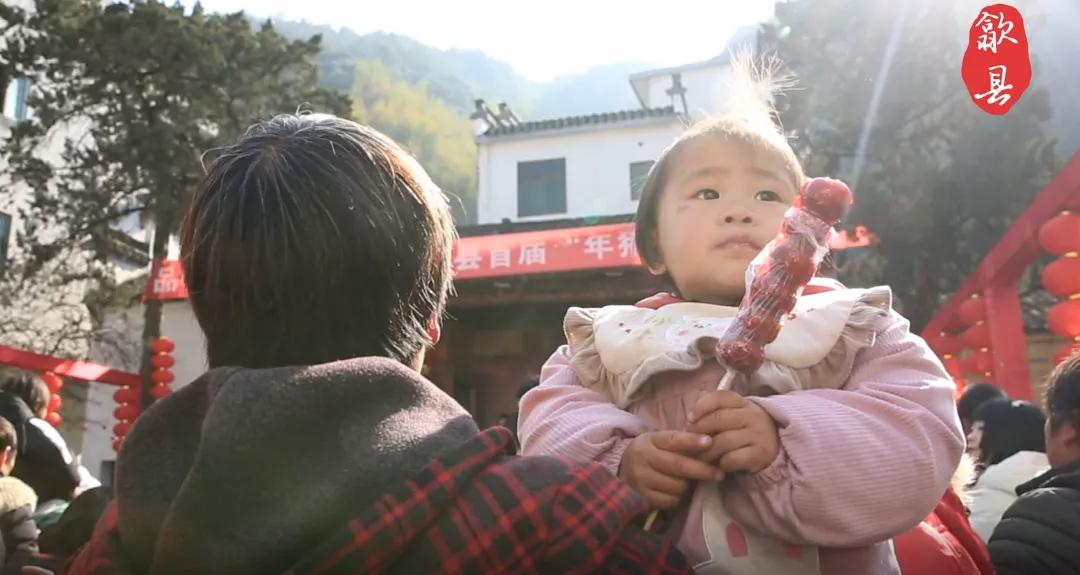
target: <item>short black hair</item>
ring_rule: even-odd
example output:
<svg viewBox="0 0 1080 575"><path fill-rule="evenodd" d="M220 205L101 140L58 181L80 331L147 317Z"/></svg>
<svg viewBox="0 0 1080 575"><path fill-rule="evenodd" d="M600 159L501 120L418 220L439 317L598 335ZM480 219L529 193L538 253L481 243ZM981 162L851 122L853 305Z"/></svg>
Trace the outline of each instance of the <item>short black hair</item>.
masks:
<svg viewBox="0 0 1080 575"><path fill-rule="evenodd" d="M181 259L193 310L206 336L209 367L233 365L255 368L315 364L362 356L383 356L411 363L430 342L428 327L441 315L450 287L454 231L447 200L419 164L394 141L373 129L342 118L318 114L281 115L252 126L236 142L217 151L195 191L181 230Z"/></svg>
<svg viewBox="0 0 1080 575"><path fill-rule="evenodd" d="M991 400L981 405L974 414L974 421L983 423L982 437L979 446L981 454L980 464L984 466L994 465L1021 451L1046 452L1044 431L1045 416L1038 406L1030 402L1005 398Z"/></svg>
<svg viewBox="0 0 1080 575"><path fill-rule="evenodd" d="M42 377L37 373L24 369L9 367L0 367L0 391L10 393L22 399L35 414L46 408L50 398L50 392Z"/></svg>
<svg viewBox="0 0 1080 575"><path fill-rule="evenodd" d="M1080 431L1080 353L1073 355L1057 366L1048 378L1046 394L1046 407L1050 420L1051 429L1056 431L1064 422L1068 422Z"/></svg>
<svg viewBox="0 0 1080 575"><path fill-rule="evenodd" d="M990 383L976 383L966 387L957 403L957 410L961 419L971 421L974 417L975 413L980 406L989 401L1007 397L1002 389Z"/></svg>
<svg viewBox="0 0 1080 575"><path fill-rule="evenodd" d="M0 416L0 453L10 447L14 453L18 451L18 440L16 430L10 421Z"/></svg>

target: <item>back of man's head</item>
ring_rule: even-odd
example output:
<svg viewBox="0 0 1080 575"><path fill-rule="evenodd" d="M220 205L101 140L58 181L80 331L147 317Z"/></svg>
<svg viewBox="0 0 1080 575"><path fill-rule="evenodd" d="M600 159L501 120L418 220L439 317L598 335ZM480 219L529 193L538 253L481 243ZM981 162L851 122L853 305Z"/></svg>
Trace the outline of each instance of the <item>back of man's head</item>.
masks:
<svg viewBox="0 0 1080 575"><path fill-rule="evenodd" d="M1051 464L1056 467L1075 461L1080 460L1080 352L1057 366L1048 379L1046 395L1046 409L1049 416L1049 432L1047 436L1047 454Z"/></svg>
<svg viewBox="0 0 1080 575"><path fill-rule="evenodd" d="M206 336L209 366L238 365L252 368L315 364L362 356L386 356L410 364L430 342L430 327L436 325L450 287L453 228L446 200L418 163L394 142L373 129L334 116L313 115L282 115L251 127L236 143L216 151L194 195L180 234L183 267L193 309Z"/></svg>

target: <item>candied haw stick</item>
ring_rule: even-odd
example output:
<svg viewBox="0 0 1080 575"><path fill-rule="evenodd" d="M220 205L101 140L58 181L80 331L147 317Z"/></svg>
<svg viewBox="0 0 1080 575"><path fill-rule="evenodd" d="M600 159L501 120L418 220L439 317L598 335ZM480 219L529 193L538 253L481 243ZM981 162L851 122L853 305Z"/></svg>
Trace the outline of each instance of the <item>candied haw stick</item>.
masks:
<svg viewBox="0 0 1080 575"><path fill-rule="evenodd" d="M842 181L826 178L814 178L805 183L793 206L786 213L779 234L755 259L750 268L753 272L752 280L735 318L721 337L716 347L717 356L729 367L717 388L728 389L737 373L749 375L756 371L764 361L764 348L778 336L783 316L791 312L799 295L816 272L828 249L834 226L847 212L853 201L850 189Z"/></svg>

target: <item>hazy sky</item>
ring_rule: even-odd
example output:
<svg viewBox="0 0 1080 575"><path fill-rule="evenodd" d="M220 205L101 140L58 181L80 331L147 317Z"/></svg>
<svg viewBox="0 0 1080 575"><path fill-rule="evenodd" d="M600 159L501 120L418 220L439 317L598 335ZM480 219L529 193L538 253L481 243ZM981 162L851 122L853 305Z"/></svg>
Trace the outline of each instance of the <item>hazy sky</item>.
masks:
<svg viewBox="0 0 1080 575"><path fill-rule="evenodd" d="M535 80L547 80L560 75L576 73L595 66L623 61L638 61L665 66L699 61L721 53L725 42L738 27L760 21L772 15L773 0L698 0L663 2L637 2L602 0L532 0L525 2L482 0L203 0L203 6L212 11L244 10L259 16L277 16L351 28L360 34L379 30L406 35L436 48L478 49L495 58L510 63L518 73Z"/></svg>

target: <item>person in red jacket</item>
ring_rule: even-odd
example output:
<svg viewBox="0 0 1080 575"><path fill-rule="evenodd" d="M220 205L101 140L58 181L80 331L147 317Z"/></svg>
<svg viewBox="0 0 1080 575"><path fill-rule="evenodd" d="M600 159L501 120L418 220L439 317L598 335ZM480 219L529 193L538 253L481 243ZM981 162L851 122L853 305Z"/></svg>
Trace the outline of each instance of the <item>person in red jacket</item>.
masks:
<svg viewBox="0 0 1080 575"><path fill-rule="evenodd" d="M966 508L963 500L964 486L972 474L972 465L966 455L953 478L952 485L946 492L933 511L917 526L894 539L895 552L903 575L994 575L995 571L991 563L987 549L968 521Z"/></svg>

